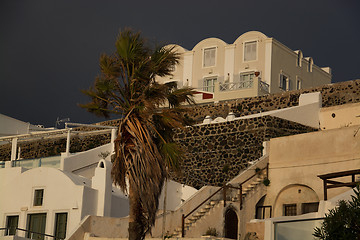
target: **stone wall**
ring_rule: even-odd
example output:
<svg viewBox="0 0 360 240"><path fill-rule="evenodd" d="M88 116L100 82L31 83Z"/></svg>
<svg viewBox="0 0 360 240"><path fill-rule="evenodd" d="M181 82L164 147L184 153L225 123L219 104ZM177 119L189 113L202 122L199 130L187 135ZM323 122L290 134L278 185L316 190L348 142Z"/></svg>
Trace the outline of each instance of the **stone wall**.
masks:
<svg viewBox="0 0 360 240"><path fill-rule="evenodd" d="M175 137L176 142L180 145L184 153L182 165L182 176L177 176L173 173L172 178L177 181L197 188L207 185L221 186L237 175L243 169L248 166L248 162L260 158L262 154L263 142L275 137L291 135L313 131L315 131L315 129L296 123L270 116L258 117L260 118L244 119L227 122L189 127L183 130L177 130Z"/></svg>
<svg viewBox="0 0 360 240"><path fill-rule="evenodd" d="M231 110L237 117L256 113L279 109L295 106L297 106L299 102L299 97L301 93L321 92L322 96L322 103L323 107L335 106L350 103L360 102L360 79L351 81L337 83L306 89L285 92L281 93L255 97L232 100L224 101L217 103L193 106L193 112L189 116L197 122L202 122L206 115L210 115L213 119L219 116L225 118Z"/></svg>
<svg viewBox="0 0 360 240"><path fill-rule="evenodd" d="M25 159L29 159L46 157L60 155L60 153L66 151L66 136L64 137L58 137L49 139L45 139L32 141L28 141L18 142L17 146L21 148L21 158ZM111 137L109 133L107 134L96 135L86 136L71 136L70 152L77 152L84 151L106 144L110 142ZM0 161L10 160L11 154L11 143L3 145L0 145Z"/></svg>

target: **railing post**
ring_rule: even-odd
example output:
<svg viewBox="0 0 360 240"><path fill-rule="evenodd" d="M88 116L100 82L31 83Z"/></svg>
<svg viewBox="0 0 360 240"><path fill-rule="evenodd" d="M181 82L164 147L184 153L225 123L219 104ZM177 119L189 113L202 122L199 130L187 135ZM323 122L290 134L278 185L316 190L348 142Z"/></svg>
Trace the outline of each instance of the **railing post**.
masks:
<svg viewBox="0 0 360 240"><path fill-rule="evenodd" d="M185 235L185 228L184 230L185 226L185 218L183 213L182 216L182 234L181 234L183 238Z"/></svg>
<svg viewBox="0 0 360 240"><path fill-rule="evenodd" d="M267 163L266 168L266 178L269 179L269 163Z"/></svg>
<svg viewBox="0 0 360 240"><path fill-rule="evenodd" d="M327 198L327 179L323 179L324 193L324 199L326 202Z"/></svg>
<svg viewBox="0 0 360 240"><path fill-rule="evenodd" d="M225 184L223 187L223 193L224 207L226 207L226 192L227 188L226 190L227 186Z"/></svg>
<svg viewBox="0 0 360 240"><path fill-rule="evenodd" d="M66 155L69 156L70 154L70 144L71 132L70 134L71 130L72 129L68 129L67 135L66 150Z"/></svg>
<svg viewBox="0 0 360 240"><path fill-rule="evenodd" d="M13 138L12 141L11 156L11 161L17 160L16 159L16 157L17 153L16 155L17 146L17 142L18 138Z"/></svg>
<svg viewBox="0 0 360 240"><path fill-rule="evenodd" d="M242 204L243 199L242 192L242 184L240 184L240 211L242 208L242 206L243 202Z"/></svg>

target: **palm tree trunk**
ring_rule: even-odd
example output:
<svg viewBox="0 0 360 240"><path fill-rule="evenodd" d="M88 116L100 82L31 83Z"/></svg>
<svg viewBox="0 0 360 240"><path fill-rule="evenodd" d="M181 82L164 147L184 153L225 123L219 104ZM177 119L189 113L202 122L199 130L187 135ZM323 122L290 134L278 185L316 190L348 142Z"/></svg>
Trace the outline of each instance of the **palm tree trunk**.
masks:
<svg viewBox="0 0 360 240"><path fill-rule="evenodd" d="M134 190L132 186L132 184L130 184L129 189L129 203L130 207L129 216L129 226L128 230L129 234L129 240L143 240L145 237L144 227L141 218L141 206L140 199L138 195Z"/></svg>

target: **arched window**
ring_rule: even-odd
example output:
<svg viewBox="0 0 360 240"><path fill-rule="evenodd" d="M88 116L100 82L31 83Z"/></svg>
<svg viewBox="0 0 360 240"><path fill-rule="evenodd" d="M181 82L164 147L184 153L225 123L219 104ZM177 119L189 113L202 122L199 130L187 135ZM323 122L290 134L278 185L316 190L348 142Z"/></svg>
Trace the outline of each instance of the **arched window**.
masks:
<svg viewBox="0 0 360 240"><path fill-rule="evenodd" d="M312 72L313 66L313 59L310 57L308 61L308 72Z"/></svg>
<svg viewBox="0 0 360 240"><path fill-rule="evenodd" d="M299 50L297 53L297 66L300 67L302 66L302 62L303 56L302 51Z"/></svg>

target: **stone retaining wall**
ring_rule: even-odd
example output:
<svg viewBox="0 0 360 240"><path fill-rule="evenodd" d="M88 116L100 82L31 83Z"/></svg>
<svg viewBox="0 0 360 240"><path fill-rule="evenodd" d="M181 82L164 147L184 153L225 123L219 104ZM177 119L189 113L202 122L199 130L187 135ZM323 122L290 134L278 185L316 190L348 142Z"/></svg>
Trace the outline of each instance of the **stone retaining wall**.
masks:
<svg viewBox="0 0 360 240"><path fill-rule="evenodd" d="M197 122L202 122L207 115L211 116L212 118L221 117L225 118L230 111L234 112L237 117L262 112L296 106L298 105L300 93L321 92L322 96L322 103L323 107L335 106L350 103L360 102L360 79L351 81L337 83L306 89L285 92L281 93L255 97L232 100L224 101L217 103L213 103L204 105L200 105L193 107L193 112L189 116Z"/></svg>
<svg viewBox="0 0 360 240"><path fill-rule="evenodd" d="M227 122L189 127L183 130L177 130L175 137L175 141L181 146L184 153L182 165L182 176L177 176L172 173L172 178L177 181L197 188L207 185L221 186L236 176L243 169L248 166L248 162L260 158L262 154L263 142L272 138L314 131L315 129L296 123L270 116L264 116L259 118L245 119Z"/></svg>

